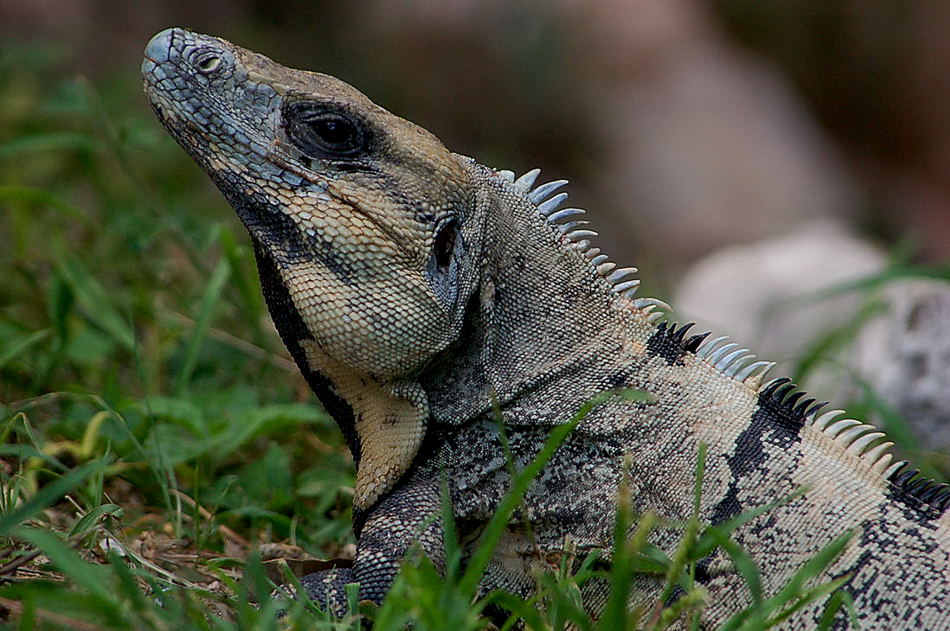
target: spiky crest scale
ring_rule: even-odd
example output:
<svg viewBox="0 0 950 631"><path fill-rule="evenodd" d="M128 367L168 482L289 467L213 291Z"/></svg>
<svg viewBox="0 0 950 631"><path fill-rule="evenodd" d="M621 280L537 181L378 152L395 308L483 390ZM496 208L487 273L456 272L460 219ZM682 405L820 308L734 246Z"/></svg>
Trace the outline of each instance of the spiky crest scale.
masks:
<svg viewBox="0 0 950 631"><path fill-rule="evenodd" d="M943 511L950 507L950 485L920 475L919 469L911 469L908 462L899 462L889 477L889 481L903 493L912 498L939 511Z"/></svg>

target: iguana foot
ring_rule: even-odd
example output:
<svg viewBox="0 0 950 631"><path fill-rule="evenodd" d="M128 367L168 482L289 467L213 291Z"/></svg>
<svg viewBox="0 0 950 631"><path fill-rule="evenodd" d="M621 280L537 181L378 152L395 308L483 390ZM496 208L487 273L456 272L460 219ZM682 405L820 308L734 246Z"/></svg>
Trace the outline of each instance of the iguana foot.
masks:
<svg viewBox="0 0 950 631"><path fill-rule="evenodd" d="M347 612L347 602L345 586L357 582L354 571L350 568L336 568L307 574L300 581L301 586L305 589L308 597L318 605L321 609L337 618L343 617Z"/></svg>

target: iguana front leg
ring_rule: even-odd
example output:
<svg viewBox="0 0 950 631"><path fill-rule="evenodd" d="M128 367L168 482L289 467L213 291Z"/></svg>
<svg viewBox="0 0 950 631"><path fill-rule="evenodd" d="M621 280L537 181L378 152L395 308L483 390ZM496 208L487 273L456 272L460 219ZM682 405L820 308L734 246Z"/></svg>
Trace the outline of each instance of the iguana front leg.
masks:
<svg viewBox="0 0 950 631"><path fill-rule="evenodd" d="M306 576L300 581L309 598L339 618L346 613L345 585L359 583L359 599L380 604L392 584L403 560L414 546L418 546L440 572L444 570L444 547L443 530L440 512L440 496L438 484L430 481L410 483L400 486L373 510L360 533L353 568L340 568L317 572Z"/></svg>

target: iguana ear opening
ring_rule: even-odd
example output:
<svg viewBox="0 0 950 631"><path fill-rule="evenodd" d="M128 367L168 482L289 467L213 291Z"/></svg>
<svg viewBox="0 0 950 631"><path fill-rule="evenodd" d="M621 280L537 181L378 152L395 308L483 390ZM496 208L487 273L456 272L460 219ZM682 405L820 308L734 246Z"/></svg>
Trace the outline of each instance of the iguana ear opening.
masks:
<svg viewBox="0 0 950 631"><path fill-rule="evenodd" d="M432 250L426 267L425 274L434 293L438 299L447 310L452 311L456 310L460 287L459 269L465 263L461 260L465 254L465 248L460 232L459 222L454 215L450 215L435 226L433 239Z"/></svg>
<svg viewBox="0 0 950 631"><path fill-rule="evenodd" d="M437 230L434 239L432 257L438 269L447 271L453 261L458 238L458 223L453 216L441 224Z"/></svg>

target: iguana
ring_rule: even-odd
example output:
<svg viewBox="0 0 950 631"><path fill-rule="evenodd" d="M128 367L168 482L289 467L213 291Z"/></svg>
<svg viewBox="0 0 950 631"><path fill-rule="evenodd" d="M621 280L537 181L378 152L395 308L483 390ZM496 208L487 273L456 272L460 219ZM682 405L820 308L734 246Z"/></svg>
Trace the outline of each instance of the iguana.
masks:
<svg viewBox="0 0 950 631"><path fill-rule="evenodd" d="M692 513L695 462L701 444L708 448L700 514L705 523L722 524L746 510L779 503L734 533L761 570L765 597L774 594L804 562L841 534L853 529L854 537L821 578L844 577L863 629L950 629L950 490L891 457L884 434L837 411L826 412L785 378L764 380L771 366L724 338L709 339L670 322L661 301L638 297L634 267L619 268L594 246L580 209L565 207L564 179L537 185L537 169L518 177L450 152L431 133L388 112L345 83L327 75L295 70L215 37L169 28L149 41L143 66L145 91L160 121L224 194L250 233L267 305L280 336L321 403L337 422L357 465L353 526L359 541L353 566L311 574L302 581L310 596L339 614L344 609L344 584L356 582L361 598L381 602L408 550L416 545L440 568L444 562L441 510L443 480L462 545L472 544L510 486L512 470L533 460L552 427L566 423L586 401L611 389L632 388L650 394L651 401L615 397L591 409L532 483L481 580L482 593L497 588L530 595L546 557L571 547L582 553L599 550L609 563L617 497L626 475L635 512L655 511L668 524L682 524ZM740 574L721 550L697 563L695 578L709 590L702 625L711 629L751 603L751 596ZM816 627L825 603L815 602L795 613L784 628ZM596 617L607 593L601 581L586 582L586 603ZM644 579L631 596L632 606L657 599L659 586ZM681 532L674 527L654 533L655 543L670 552ZM499 409L507 445L495 418ZM840 613L835 629L849 625Z"/></svg>

